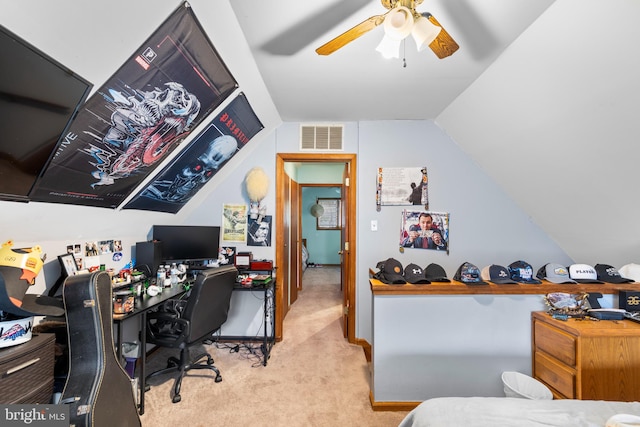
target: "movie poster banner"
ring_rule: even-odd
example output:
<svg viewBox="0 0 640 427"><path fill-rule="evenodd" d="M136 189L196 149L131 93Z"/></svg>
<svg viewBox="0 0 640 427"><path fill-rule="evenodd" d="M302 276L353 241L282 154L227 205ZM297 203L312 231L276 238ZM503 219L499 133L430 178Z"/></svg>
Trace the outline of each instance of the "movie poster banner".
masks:
<svg viewBox="0 0 640 427"><path fill-rule="evenodd" d="M247 219L248 221L247 212L247 206L242 204L227 204L223 204L222 227L222 236L221 240L224 242L233 242L246 243Z"/></svg>
<svg viewBox="0 0 640 427"><path fill-rule="evenodd" d="M253 138L263 127L247 100L244 94L240 93L210 124L205 130L201 133L165 168L137 195L125 205L123 209L135 209L177 213L218 171L231 158Z"/></svg>
<svg viewBox="0 0 640 427"><path fill-rule="evenodd" d="M38 201L116 208L200 122L236 90L238 85L199 24L190 6L185 1L175 11L83 106L54 154L52 161L30 195L31 200Z"/></svg>
<svg viewBox="0 0 640 427"><path fill-rule="evenodd" d="M425 209L429 209L428 190L428 176L426 167L379 167L377 175L376 196L376 202L377 210L380 211L380 206L399 205L423 205Z"/></svg>

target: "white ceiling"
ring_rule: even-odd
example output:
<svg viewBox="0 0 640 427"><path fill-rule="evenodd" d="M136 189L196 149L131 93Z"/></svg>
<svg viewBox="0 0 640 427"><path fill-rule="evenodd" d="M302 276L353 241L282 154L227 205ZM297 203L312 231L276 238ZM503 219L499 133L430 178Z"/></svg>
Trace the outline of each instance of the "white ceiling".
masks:
<svg viewBox="0 0 640 427"><path fill-rule="evenodd" d="M449 58L438 59L429 48L419 53L412 38L406 39L404 47L406 68L401 59L384 59L375 49L383 35L383 27L377 27L329 56L321 56L314 52L316 48L371 16L387 12L379 0L231 0L231 4L259 69L283 121L340 121L398 119L433 119L483 73L491 63L555 0L426 0L415 8L419 12L431 12L461 47Z"/></svg>

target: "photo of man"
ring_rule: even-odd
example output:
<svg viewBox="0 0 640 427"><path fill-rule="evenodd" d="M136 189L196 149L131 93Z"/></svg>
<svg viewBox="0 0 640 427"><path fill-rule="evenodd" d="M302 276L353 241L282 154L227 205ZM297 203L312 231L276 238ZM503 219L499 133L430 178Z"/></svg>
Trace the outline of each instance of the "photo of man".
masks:
<svg viewBox="0 0 640 427"><path fill-rule="evenodd" d="M400 246L404 248L413 248L439 250L448 252L449 228L449 214L426 211L412 211L404 210L402 216L402 225L400 237Z"/></svg>
<svg viewBox="0 0 640 427"><path fill-rule="evenodd" d="M271 216L264 216L260 221L257 219L249 219L247 238L247 246L271 246Z"/></svg>

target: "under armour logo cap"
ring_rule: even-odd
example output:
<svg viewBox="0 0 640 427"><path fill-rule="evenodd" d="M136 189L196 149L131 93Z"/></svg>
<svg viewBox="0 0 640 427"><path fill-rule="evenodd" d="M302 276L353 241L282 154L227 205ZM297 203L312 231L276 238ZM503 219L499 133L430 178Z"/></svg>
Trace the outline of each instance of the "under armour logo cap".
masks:
<svg viewBox="0 0 640 427"><path fill-rule="evenodd" d="M421 267L414 263L410 263L405 267L404 272L404 277L407 282L413 284L429 284L430 282L426 277L424 271Z"/></svg>

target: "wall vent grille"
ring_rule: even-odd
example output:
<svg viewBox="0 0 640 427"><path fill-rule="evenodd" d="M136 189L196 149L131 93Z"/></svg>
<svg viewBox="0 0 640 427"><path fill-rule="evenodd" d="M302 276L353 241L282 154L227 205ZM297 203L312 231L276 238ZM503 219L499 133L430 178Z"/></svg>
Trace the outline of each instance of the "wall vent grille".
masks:
<svg viewBox="0 0 640 427"><path fill-rule="evenodd" d="M300 132L300 151L325 151L329 150L334 151L343 151L343 125L301 125Z"/></svg>

